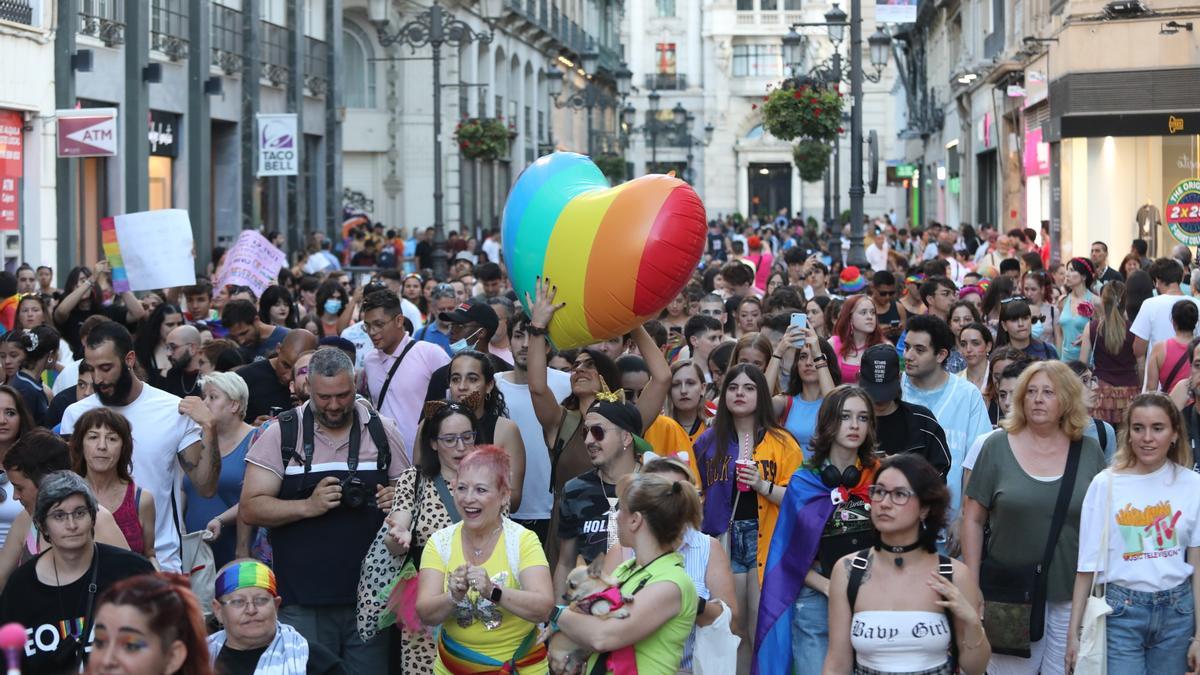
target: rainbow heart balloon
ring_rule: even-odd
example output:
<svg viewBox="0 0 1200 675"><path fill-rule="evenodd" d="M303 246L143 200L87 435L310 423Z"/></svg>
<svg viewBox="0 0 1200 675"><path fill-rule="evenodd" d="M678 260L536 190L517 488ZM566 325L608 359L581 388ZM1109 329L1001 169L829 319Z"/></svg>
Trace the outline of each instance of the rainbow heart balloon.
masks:
<svg viewBox="0 0 1200 675"><path fill-rule="evenodd" d="M550 338L559 350L579 347L623 334L657 315L682 289L699 262L706 243L707 228L705 210L697 194L686 182L667 175L646 175L613 188L588 156L562 152L541 157L522 172L507 198L501 228L503 254L518 298L533 297L538 276L548 278L557 288L556 301L566 303L549 325Z"/></svg>

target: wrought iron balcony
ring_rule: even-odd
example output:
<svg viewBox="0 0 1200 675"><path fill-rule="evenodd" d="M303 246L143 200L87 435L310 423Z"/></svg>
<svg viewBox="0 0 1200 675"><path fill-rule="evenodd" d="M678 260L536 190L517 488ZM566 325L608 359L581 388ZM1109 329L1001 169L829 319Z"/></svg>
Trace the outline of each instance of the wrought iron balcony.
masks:
<svg viewBox="0 0 1200 675"><path fill-rule="evenodd" d="M288 65L288 55L291 42L292 29L262 20L261 24L262 48L261 60L262 68L262 75L275 86L281 86L287 82L289 70Z"/></svg>
<svg viewBox="0 0 1200 675"><path fill-rule="evenodd" d="M80 4L79 21L79 33L99 39L107 46L112 47L124 43L125 22L123 16L123 3L110 0L83 0Z"/></svg>
<svg viewBox="0 0 1200 675"><path fill-rule="evenodd" d="M327 43L308 36L305 36L305 85L314 96L324 96L328 90L327 60L329 51Z"/></svg>
<svg viewBox="0 0 1200 675"><path fill-rule="evenodd" d="M242 67L242 27L243 17L240 11L215 3L211 6L212 14L212 64L220 68L228 75L238 72Z"/></svg>
<svg viewBox="0 0 1200 675"><path fill-rule="evenodd" d="M29 0L0 0L0 20L4 20L27 25L32 25L33 17L33 9Z"/></svg>
<svg viewBox="0 0 1200 675"><path fill-rule="evenodd" d="M150 48L165 53L173 62L188 57L188 17L186 3L182 0L153 0L151 7L151 37Z"/></svg>
<svg viewBox="0 0 1200 675"><path fill-rule="evenodd" d="M645 88L652 90L683 90L687 89L687 77L683 74L675 74L654 73L645 75Z"/></svg>

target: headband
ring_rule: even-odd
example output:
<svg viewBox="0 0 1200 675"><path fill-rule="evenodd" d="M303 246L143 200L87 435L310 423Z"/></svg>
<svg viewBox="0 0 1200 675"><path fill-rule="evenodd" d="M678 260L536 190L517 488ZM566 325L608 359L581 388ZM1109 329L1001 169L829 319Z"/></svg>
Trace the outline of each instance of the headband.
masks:
<svg viewBox="0 0 1200 675"><path fill-rule="evenodd" d="M1092 263L1089 259L1082 257L1075 257L1070 260L1068 264L1075 264L1082 268L1087 276L1091 277L1095 277L1094 267Z"/></svg>
<svg viewBox="0 0 1200 675"><path fill-rule="evenodd" d="M237 590L245 588L261 588L268 591L273 596L278 596L275 576L270 568L258 561L244 561L233 563L217 576L215 584L215 597L219 599Z"/></svg>

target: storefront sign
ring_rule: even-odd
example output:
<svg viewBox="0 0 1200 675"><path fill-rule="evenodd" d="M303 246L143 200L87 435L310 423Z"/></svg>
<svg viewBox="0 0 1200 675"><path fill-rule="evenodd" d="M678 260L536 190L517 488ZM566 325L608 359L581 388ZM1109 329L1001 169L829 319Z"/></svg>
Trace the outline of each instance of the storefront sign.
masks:
<svg viewBox="0 0 1200 675"><path fill-rule="evenodd" d="M18 230L20 226L19 196L20 180L23 170L23 120L20 112L5 110L0 110L0 230Z"/></svg>
<svg viewBox="0 0 1200 675"><path fill-rule="evenodd" d="M904 164L900 164L895 167L895 175L899 178L911 178L916 170L916 165L905 163Z"/></svg>
<svg viewBox="0 0 1200 675"><path fill-rule="evenodd" d="M116 156L118 152L117 110L113 108L88 108L84 109L56 110L58 157L103 157Z"/></svg>
<svg viewBox="0 0 1200 675"><path fill-rule="evenodd" d="M875 21L879 23L915 23L917 15L917 0L876 0Z"/></svg>
<svg viewBox="0 0 1200 675"><path fill-rule="evenodd" d="M986 113L975 123L977 153L993 149L996 145L996 132L991 113Z"/></svg>
<svg viewBox="0 0 1200 675"><path fill-rule="evenodd" d="M1200 132L1200 112L1185 112L1183 113L1147 113L1088 115L1066 115L1061 118L1061 136L1065 138L1069 137L1140 136L1175 136L1194 135Z"/></svg>
<svg viewBox="0 0 1200 675"><path fill-rule="evenodd" d="M174 158L178 157L178 146L176 134L178 126L179 115L151 110L150 114L149 127L149 147L151 155Z"/></svg>
<svg viewBox="0 0 1200 675"><path fill-rule="evenodd" d="M1200 245L1200 179L1188 178L1177 184L1169 194L1166 201L1165 218L1168 227L1172 235L1182 243L1188 246Z"/></svg>
<svg viewBox="0 0 1200 675"><path fill-rule="evenodd" d="M1030 177L1048 175L1050 171L1050 159L1049 144L1042 141L1042 128L1028 130L1025 136L1024 159L1025 176Z"/></svg>
<svg viewBox="0 0 1200 675"><path fill-rule="evenodd" d="M258 176L291 176L298 175L298 165L299 159L297 135L297 114L257 114L258 126Z"/></svg>

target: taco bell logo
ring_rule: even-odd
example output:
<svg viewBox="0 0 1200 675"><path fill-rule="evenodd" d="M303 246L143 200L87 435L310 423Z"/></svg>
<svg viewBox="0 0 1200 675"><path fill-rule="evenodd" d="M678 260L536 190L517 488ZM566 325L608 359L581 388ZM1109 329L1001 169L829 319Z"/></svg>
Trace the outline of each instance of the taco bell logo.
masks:
<svg viewBox="0 0 1200 675"><path fill-rule="evenodd" d="M298 156L296 146L297 120L295 114L258 115L259 131L259 176L271 176L298 175Z"/></svg>

